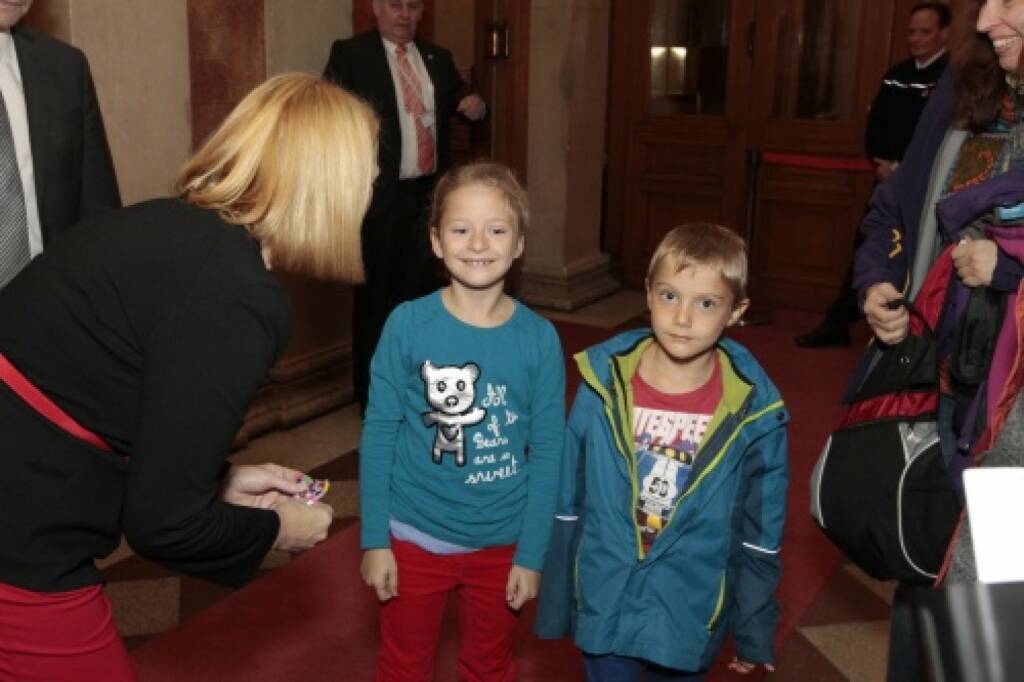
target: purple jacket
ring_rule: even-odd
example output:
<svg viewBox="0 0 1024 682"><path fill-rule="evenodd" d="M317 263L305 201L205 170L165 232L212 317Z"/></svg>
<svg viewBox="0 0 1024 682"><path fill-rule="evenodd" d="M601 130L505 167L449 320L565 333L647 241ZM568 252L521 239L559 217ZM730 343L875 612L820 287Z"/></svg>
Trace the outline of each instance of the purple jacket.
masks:
<svg viewBox="0 0 1024 682"><path fill-rule="evenodd" d="M952 78L947 72L941 79L925 109L903 161L890 180L876 187L861 227L864 239L855 256L853 284L862 302L868 286L884 281L889 282L898 290L903 290L916 252L918 232L933 166L942 142L951 123L955 100ZM940 229L947 240L974 219L998 205L1016 204L1024 200L1024 172L1009 172L945 198L937 205ZM1024 266L1001 248L991 286L1000 291L1016 291L1024 271Z"/></svg>
<svg viewBox="0 0 1024 682"><path fill-rule="evenodd" d="M887 182L878 185L871 199L868 212L861 224L863 240L855 255L853 284L862 302L867 288L879 282L890 282L898 291L903 289L913 262L917 241L917 234L933 164L952 119L954 104L954 90L952 78L947 70L940 80L925 108L903 160L897 170Z"/></svg>

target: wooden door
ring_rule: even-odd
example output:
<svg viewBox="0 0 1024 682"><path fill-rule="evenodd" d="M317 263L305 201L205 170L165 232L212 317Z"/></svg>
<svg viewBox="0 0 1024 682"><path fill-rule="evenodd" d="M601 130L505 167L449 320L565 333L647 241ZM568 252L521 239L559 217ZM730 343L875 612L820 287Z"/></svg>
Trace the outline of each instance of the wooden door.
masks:
<svg viewBox="0 0 1024 682"><path fill-rule="evenodd" d="M750 159L760 162L750 175L756 179L751 189L752 214L746 227L751 241L751 292L759 302L783 307L822 310L833 300L853 257L854 238L873 187L873 170L864 155L863 144L867 110L887 64L894 8L891 0L758 0L753 56L756 83L749 122Z"/></svg>
<svg viewBox="0 0 1024 682"><path fill-rule="evenodd" d="M606 246L626 285L642 286L647 261L658 240L671 226L694 219L724 223L749 239L751 246L751 291L757 302L821 310L835 293L851 257L853 236L871 190L871 174L862 153L865 114L888 60L894 0L620 0L614 3L612 72L610 90L609 159ZM660 24L679 25L683 40L675 45L686 48L681 86L668 105L659 100L657 59ZM708 107L706 93L716 77L721 79L722 106ZM717 45L710 27L722 27ZM698 59L690 63L692 44L696 43ZM691 101L695 91L704 101Z"/></svg>
<svg viewBox="0 0 1024 682"><path fill-rule="evenodd" d="M662 236L674 225L691 220L711 220L741 230L745 216L747 132L746 122L751 69L746 38L753 19L753 0L621 0L613 3L609 122L609 153L605 245L619 274L628 285L642 286L649 256Z"/></svg>

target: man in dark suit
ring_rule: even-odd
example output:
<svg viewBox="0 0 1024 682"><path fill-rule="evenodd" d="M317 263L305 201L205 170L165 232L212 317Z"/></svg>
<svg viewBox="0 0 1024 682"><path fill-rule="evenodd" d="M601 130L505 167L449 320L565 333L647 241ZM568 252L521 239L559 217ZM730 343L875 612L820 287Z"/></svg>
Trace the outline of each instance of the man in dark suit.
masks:
<svg viewBox="0 0 1024 682"><path fill-rule="evenodd" d="M477 94L468 94L448 49L414 39L423 11L423 0L371 0L378 30L334 42L324 76L369 101L382 121L378 159L379 173L362 231L366 283L355 290L353 317L353 380L357 401L365 408L368 394L369 364L388 313L401 302L426 294L437 286L425 225L433 188L450 163L449 118L457 113L476 121L485 115L485 104Z"/></svg>
<svg viewBox="0 0 1024 682"><path fill-rule="evenodd" d="M121 206L120 195L88 63L82 51L18 23L31 6L32 0L9 0L0 4L0 91L3 101L0 111L0 288L65 230L82 220Z"/></svg>

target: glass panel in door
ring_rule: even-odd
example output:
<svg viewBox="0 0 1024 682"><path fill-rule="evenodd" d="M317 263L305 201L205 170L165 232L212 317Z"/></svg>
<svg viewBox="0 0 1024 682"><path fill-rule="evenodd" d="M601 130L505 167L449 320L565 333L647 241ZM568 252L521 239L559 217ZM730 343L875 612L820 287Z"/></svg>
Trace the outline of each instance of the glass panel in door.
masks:
<svg viewBox="0 0 1024 682"><path fill-rule="evenodd" d="M862 18L864 14L861 3L848 0L784 0L776 3L778 13L775 18L776 71L773 103L771 114L772 118L793 118L825 121L848 120L856 117L859 51Z"/></svg>
<svg viewBox="0 0 1024 682"><path fill-rule="evenodd" d="M650 112L654 114L678 114L723 115L726 109L729 35L731 0L653 0L650 28L650 85L649 102Z"/></svg>

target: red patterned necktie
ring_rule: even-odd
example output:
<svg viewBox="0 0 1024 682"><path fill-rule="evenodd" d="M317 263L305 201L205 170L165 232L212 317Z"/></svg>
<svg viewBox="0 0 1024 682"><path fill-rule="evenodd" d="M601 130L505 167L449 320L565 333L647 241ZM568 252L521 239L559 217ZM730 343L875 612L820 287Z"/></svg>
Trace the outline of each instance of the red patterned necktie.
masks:
<svg viewBox="0 0 1024 682"><path fill-rule="evenodd" d="M434 168L434 142L430 129L423 125L423 117L426 112L422 96L422 86L408 58L406 45L396 45L396 54L399 78L405 110L412 116L415 125L417 148L417 166L423 175L432 173Z"/></svg>

